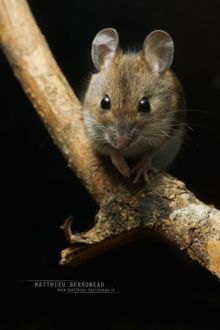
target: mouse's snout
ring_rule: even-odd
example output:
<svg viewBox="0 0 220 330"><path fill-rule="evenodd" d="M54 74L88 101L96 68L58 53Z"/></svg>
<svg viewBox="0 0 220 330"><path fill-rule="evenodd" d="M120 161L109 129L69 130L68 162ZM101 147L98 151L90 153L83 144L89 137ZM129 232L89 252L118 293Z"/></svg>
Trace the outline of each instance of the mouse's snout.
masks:
<svg viewBox="0 0 220 330"><path fill-rule="evenodd" d="M126 133L124 132L117 132L117 133L114 140L114 145L115 149L119 150L123 150L127 148L128 146L128 137Z"/></svg>
<svg viewBox="0 0 220 330"><path fill-rule="evenodd" d="M108 132L109 141L112 147L120 151L123 151L128 149L131 143L134 138L135 133L133 129L129 126L130 127L111 127Z"/></svg>

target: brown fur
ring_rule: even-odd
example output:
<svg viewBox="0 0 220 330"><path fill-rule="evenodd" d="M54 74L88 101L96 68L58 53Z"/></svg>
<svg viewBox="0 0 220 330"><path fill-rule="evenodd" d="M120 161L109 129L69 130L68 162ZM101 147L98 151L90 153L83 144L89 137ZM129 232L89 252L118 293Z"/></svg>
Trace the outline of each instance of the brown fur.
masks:
<svg viewBox="0 0 220 330"><path fill-rule="evenodd" d="M114 57L109 67L107 68L102 67L100 71L92 76L84 101L83 109L86 127L95 147L100 151L104 153L109 154L116 130L121 128L128 132L129 146L124 155L130 157L140 155L146 151L153 151L161 147L180 127L184 120L183 101L183 94L181 84L170 70L161 75L152 72L142 52L138 53L128 53L124 54L119 50ZM151 107L151 112L144 114L137 112L139 100L144 96L148 97ZM101 99L106 95L110 96L111 103L111 109L107 111L103 111L100 106Z"/></svg>

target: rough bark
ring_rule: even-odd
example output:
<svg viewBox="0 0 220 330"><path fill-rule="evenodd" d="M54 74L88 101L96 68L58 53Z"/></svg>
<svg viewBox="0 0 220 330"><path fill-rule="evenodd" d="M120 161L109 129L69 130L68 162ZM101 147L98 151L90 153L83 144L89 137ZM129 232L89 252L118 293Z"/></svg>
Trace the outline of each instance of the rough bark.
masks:
<svg viewBox="0 0 220 330"><path fill-rule="evenodd" d="M90 193L100 206L100 210L97 215L95 226L87 232L73 235L70 229L70 221L66 221L64 225L64 231L70 246L61 253L61 264L75 265L105 251L141 237L150 230L157 230L182 249L186 250L191 258L196 260L220 279L220 211L199 201L191 192L187 190L183 183L167 174L162 173L152 174L151 179L151 185L147 187L143 184L139 186L134 186L128 181L120 177L111 164L107 164L94 153L84 131L81 108L81 104L67 82L52 55L45 40L31 14L26 0L0 0L0 34L1 46L15 74L33 105L70 166L82 181Z"/></svg>

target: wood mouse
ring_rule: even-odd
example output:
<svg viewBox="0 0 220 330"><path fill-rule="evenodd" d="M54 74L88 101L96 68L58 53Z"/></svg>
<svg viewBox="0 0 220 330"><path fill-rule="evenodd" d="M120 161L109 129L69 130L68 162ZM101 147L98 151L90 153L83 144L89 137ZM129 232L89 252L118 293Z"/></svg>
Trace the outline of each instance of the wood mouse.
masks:
<svg viewBox="0 0 220 330"><path fill-rule="evenodd" d="M182 86L177 78L170 70L173 59L174 45L170 35L165 31L157 30L150 33L144 41L142 50L138 52L123 52L119 46L119 39L117 31L112 28L107 28L100 31L93 40L91 53L93 62L98 72L92 75L83 102L83 114L85 126L93 146L98 152L110 156L113 164L123 176L128 177L134 174L134 180L135 184L143 174L145 181L149 182L148 172L154 167L160 170L166 169L174 159L180 148L184 133L184 102ZM130 158L137 159L137 165L130 169L126 160Z"/></svg>

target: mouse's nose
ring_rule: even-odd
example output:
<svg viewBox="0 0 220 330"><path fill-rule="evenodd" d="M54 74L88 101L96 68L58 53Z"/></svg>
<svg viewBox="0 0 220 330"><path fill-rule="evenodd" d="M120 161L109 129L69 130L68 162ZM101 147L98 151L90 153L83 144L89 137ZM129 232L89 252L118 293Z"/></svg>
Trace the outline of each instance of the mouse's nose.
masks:
<svg viewBox="0 0 220 330"><path fill-rule="evenodd" d="M127 135L128 134L124 133L121 132L117 134L115 141L115 148L118 150L124 150L128 145L128 140Z"/></svg>

